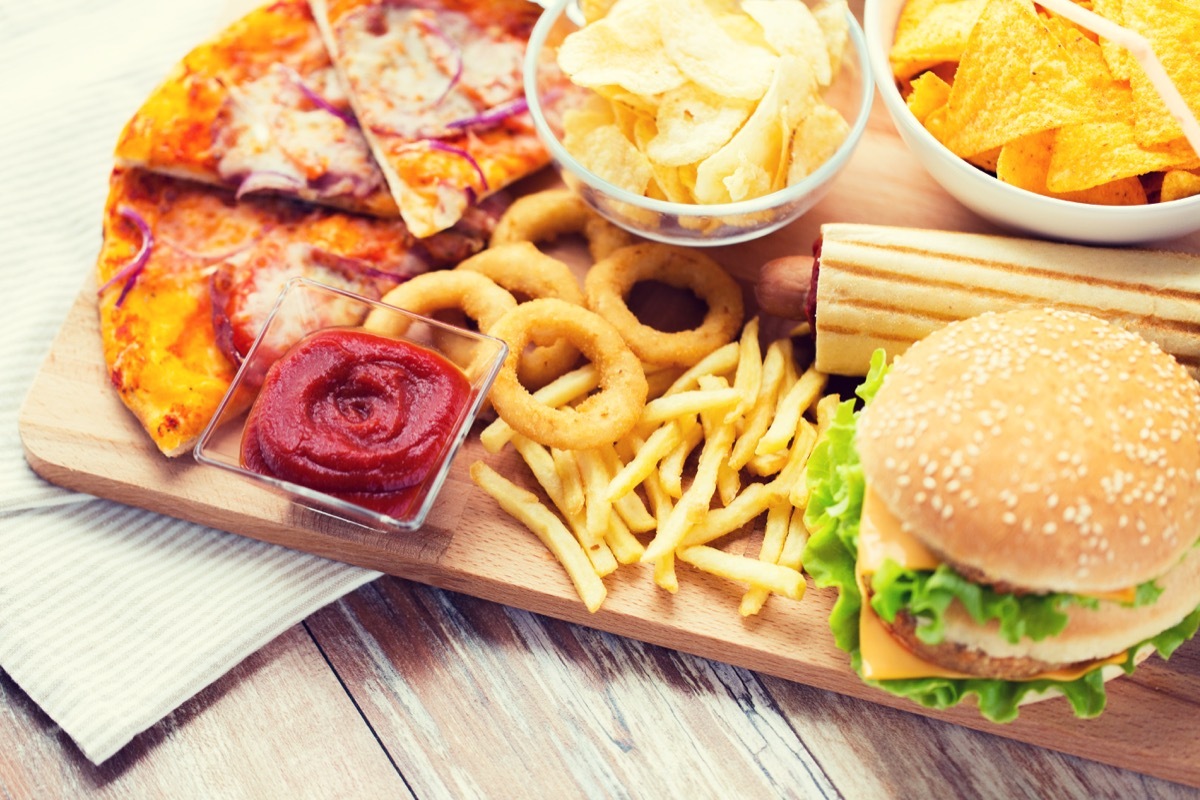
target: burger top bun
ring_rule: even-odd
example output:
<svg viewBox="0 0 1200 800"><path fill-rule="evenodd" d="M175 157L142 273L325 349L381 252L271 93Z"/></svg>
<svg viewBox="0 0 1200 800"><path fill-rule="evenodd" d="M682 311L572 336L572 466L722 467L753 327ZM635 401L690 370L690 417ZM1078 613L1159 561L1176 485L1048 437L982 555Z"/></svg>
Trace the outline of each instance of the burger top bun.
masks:
<svg viewBox="0 0 1200 800"><path fill-rule="evenodd" d="M1118 590L1154 579L1176 565L1200 535L1200 386L1174 359L1138 335L1089 315L1059 310L1025 309L979 316L941 328L898 357L859 422L857 444L868 483L905 529L971 579L1037 592L1091 593Z"/></svg>

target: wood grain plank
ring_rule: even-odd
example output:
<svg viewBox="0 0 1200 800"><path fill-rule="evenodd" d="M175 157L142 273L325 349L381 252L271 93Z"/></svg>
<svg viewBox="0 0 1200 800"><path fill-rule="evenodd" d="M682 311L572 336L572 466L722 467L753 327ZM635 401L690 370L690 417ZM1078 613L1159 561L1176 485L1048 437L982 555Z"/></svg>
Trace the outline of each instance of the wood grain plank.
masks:
<svg viewBox="0 0 1200 800"><path fill-rule="evenodd" d="M412 797L410 792L304 628L298 624L271 642L98 767L90 763L56 725L8 677L0 672L0 798L121 798Z"/></svg>
<svg viewBox="0 0 1200 800"><path fill-rule="evenodd" d="M307 625L418 797L647 797L784 796L837 797L837 790L753 672L406 581L384 578L314 615Z"/></svg>
<svg viewBox="0 0 1200 800"><path fill-rule="evenodd" d="M498 512L492 500L472 486L465 471L473 459L484 458L513 474L521 474L511 454L489 457L473 439L465 445L425 529L406 536L394 536L337 521L240 482L235 476L182 459L161 458L107 386L100 354L93 294L87 287L78 298L22 410L20 425L28 461L43 477L61 485L245 535L380 570L427 584L907 710L905 701L861 684L833 645L824 625L833 597L814 590L800 603L773 597L759 617L743 621L735 612L741 589L681 565L682 592L673 596L655 588L644 565L626 566L608 579L609 597L602 611L589 615L560 568L532 535ZM1109 708L1100 720L1075 721L1061 701L1030 706L1016 723L1000 726L985 722L969 706L929 716L1200 787L1200 728L1192 724L1200 707L1200 666L1195 655L1196 643L1188 643L1168 665L1153 660L1132 676L1111 684Z"/></svg>
<svg viewBox="0 0 1200 800"><path fill-rule="evenodd" d="M1200 797L1194 789L686 654L393 578L384 578L311 617L308 627L416 793L424 797L657 797L664 796L831 797L1140 797L1169 799ZM516 784L495 776L521 776Z"/></svg>

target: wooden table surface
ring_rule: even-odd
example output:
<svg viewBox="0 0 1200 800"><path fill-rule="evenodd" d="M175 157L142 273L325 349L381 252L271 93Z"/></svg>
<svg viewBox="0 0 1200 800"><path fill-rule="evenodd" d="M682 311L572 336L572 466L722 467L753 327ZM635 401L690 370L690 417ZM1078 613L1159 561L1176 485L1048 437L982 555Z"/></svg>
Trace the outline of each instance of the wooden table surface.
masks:
<svg viewBox="0 0 1200 800"><path fill-rule="evenodd" d="M56 725L0 671L0 798L117 797L408 797L423 798L620 797L1200 797L1200 791L1059 753L404 580L385 576L297 624L98 767L87 761ZM988 231L990 227L955 204L905 159L879 103L867 134L875 143L875 164L852 163L833 193L793 233L807 238L817 219L860 220L860 193L884 191L874 171L883 163L901 177L890 224L927 219L933 206L946 210L941 227ZM1189 237L1187 248L1200 248L1200 237Z"/></svg>

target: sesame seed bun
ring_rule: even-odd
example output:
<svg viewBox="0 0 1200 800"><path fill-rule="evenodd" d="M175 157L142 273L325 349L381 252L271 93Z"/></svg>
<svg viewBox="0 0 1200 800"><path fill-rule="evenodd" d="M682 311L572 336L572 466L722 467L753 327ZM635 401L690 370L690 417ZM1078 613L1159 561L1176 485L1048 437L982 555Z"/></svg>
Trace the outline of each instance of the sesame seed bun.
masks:
<svg viewBox="0 0 1200 800"><path fill-rule="evenodd" d="M1141 337L1090 315L1059 310L1029 309L984 315L948 325L899 356L859 421L857 444L868 483L908 532L969 578L1009 590L1084 593L1115 591L1159 578L1178 566L1200 536L1200 386L1174 359ZM1185 614L1200 604L1200 580L1194 580L1192 592Z"/></svg>

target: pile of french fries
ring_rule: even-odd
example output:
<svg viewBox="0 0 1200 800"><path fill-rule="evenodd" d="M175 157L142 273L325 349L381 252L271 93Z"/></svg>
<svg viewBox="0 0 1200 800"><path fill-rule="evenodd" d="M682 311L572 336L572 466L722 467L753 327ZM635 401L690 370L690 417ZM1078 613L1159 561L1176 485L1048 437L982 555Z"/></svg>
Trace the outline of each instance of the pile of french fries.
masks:
<svg viewBox="0 0 1200 800"><path fill-rule="evenodd" d="M744 616L758 613L771 593L799 600L806 589L800 561L808 535L802 520L807 499L804 476L807 460L840 398L825 392L828 377L812 368L798 370L789 336L775 340L762 350L757 317L746 324L739 339L723 346L686 371L646 368L652 392L638 423L628 435L608 446L586 450L561 450L537 444L498 419L481 432L482 445L494 455L510 443L529 468L553 508L482 461L471 464L471 478L509 514L535 533L562 565L589 611L598 611L608 594L602 579L623 564L652 563L654 583L669 593L679 591L676 560L746 586L738 611ZM576 402L597 387L597 372L590 364L566 374L536 392L534 397L555 407ZM729 552L719 547L766 514L758 557Z"/></svg>

